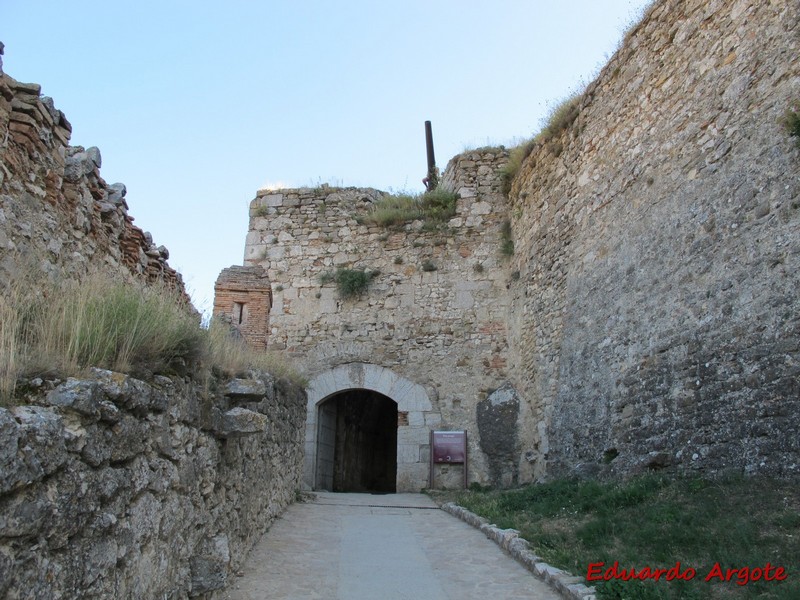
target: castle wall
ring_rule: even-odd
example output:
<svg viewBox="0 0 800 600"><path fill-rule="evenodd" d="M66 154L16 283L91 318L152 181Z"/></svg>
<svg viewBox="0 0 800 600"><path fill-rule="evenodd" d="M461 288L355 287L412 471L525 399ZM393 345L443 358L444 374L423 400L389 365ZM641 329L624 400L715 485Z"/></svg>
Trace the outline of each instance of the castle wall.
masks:
<svg viewBox="0 0 800 600"><path fill-rule="evenodd" d="M400 425L399 439L407 445L397 457L406 473L413 473L397 483L414 492L427 484L429 429L467 429L470 433L471 467L476 480L487 481L492 471L481 447L476 424L477 404L506 382L506 288L509 281L508 260L501 255L502 225L507 213L507 202L500 190L499 168L507 161L506 151L496 149L466 153L454 159L442 175L444 186L460 192L456 214L444 227L429 229L420 220L394 229L368 224L367 215L382 193L372 189L318 187L313 189L260 191L250 206L250 226L245 249L245 265L263 265L272 281L273 297L268 348L285 350L299 359L312 378L343 364L360 363L377 366L424 388L431 405L418 415L424 421ZM354 299L341 298L334 283L322 283L320 277L341 267L376 272L366 292ZM493 470L497 478L514 479L514 468Z"/></svg>
<svg viewBox="0 0 800 600"><path fill-rule="evenodd" d="M249 379L209 380L206 385L157 375L151 384L118 373L95 369L84 378L62 381L34 380L18 400L26 405L0 409L0 596L10 600L56 598L214 598L242 566L251 547L291 501L300 486L303 451L302 427L306 401L304 392L263 374L249 373Z"/></svg>
<svg viewBox="0 0 800 600"><path fill-rule="evenodd" d="M530 415L520 436L530 461L520 461L526 477L597 472L627 473L668 467L712 474L726 469L791 477L800 469L799 383L800 290L800 151L778 120L800 100L800 8L796 2L668 0L657 3L584 95L580 115L567 132L534 150L513 186L511 212L517 251L513 261L521 276L510 288L510 371Z"/></svg>
<svg viewBox="0 0 800 600"><path fill-rule="evenodd" d="M150 235L134 225L125 199L126 191L124 184L109 185L100 177L101 156L98 149L68 146L72 128L63 113L55 108L52 99L40 96L40 85L18 82L0 71L0 282L4 283L18 279L43 274L51 278L77 278L90 271L101 270L150 282L164 281L186 295L180 275L167 264L169 254L165 246L156 246Z"/></svg>

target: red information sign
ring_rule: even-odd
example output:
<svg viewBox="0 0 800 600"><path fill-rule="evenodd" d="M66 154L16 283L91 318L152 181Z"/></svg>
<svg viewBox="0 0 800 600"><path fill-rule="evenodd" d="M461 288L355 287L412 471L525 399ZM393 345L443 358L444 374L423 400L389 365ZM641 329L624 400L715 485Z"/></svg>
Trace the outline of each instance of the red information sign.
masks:
<svg viewBox="0 0 800 600"><path fill-rule="evenodd" d="M431 489L435 489L435 464L463 464L464 487L466 490L468 478L467 451L467 431L430 431L430 465L429 484Z"/></svg>
<svg viewBox="0 0 800 600"><path fill-rule="evenodd" d="M432 443L433 459L435 463L464 463L466 454L466 436L464 431L434 431Z"/></svg>

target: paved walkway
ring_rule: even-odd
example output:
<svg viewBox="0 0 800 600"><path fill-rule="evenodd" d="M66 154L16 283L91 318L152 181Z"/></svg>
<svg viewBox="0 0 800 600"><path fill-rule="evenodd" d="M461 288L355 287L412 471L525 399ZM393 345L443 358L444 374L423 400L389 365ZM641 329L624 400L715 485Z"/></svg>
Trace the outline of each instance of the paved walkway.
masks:
<svg viewBox="0 0 800 600"><path fill-rule="evenodd" d="M562 597L537 579L477 530L439 509L429 497L418 494L381 495L317 493L314 501L291 505L256 545L245 566L243 576L232 580L226 598L233 600L296 599L343 600L437 600L502 599L557 600Z"/></svg>

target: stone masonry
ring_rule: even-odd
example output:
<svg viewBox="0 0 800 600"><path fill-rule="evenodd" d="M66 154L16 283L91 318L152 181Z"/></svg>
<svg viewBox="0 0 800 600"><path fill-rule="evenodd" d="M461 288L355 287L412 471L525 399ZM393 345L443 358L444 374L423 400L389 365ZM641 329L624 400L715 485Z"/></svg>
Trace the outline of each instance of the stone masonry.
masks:
<svg viewBox="0 0 800 600"><path fill-rule="evenodd" d="M301 390L254 371L244 378L201 382L157 376L151 384L117 373L96 369L87 378L62 381L33 380L19 401L26 405L0 409L0 597L16 600L139 598L213 598L241 566L248 552L276 516L293 500L300 485L305 394Z"/></svg>
<svg viewBox="0 0 800 600"><path fill-rule="evenodd" d="M507 154L503 149L478 149L453 158L442 176L444 186L461 194L456 215L444 229L429 229L420 221L392 230L369 225L366 216L383 193L370 189L262 190L251 204L244 264L265 266L275 293L268 345L295 355L329 396L370 377L346 372L346 365L422 388L426 394L399 426L398 459L410 490L421 484L428 453L426 434L432 428L469 430L472 480L504 485L567 474L628 474L658 468L712 474L728 470L792 477L800 471L800 439L797 422L800 330L798 296L798 149L779 120L800 101L797 2L663 0L655 3L600 75L579 98L579 116L560 134L535 144L506 198L499 189ZM322 276L340 267L365 269L375 276L368 290L359 298L345 301ZM327 397L311 385L306 444L306 483L314 485L317 410ZM511 260L499 252L507 242L506 219L516 248Z"/></svg>
<svg viewBox="0 0 800 600"><path fill-rule="evenodd" d="M455 216L442 227L431 227L419 220L394 229L369 224L368 213L384 193L371 189L321 187L312 189L260 191L250 205L250 226L245 249L245 264L264 266L273 285L274 304L270 316L269 349L284 349L302 363L313 381L339 381L338 386L326 387L328 396L364 380L364 374L340 378L337 374L344 365L358 365L384 384L368 388L383 393L397 382L406 382L401 389L419 389L409 404L408 422L398 428L398 491L416 491L427 485L430 429L474 429L476 404L507 382L506 361L506 289L509 282L508 260L501 252L508 203L501 191L499 170L508 158L503 149L489 149L470 152L453 160L442 175L443 186L460 193ZM363 269L374 275L366 292L354 299L343 299L324 277L339 268ZM314 466L317 405L309 407L307 430L307 483L313 484L309 470ZM488 473L478 435L471 437L471 468L477 478L485 482ZM389 397L403 405L406 393L395 389ZM515 480L513 469L504 475L507 484ZM316 403L325 400L310 392ZM453 482L459 478L453 466Z"/></svg>
<svg viewBox="0 0 800 600"><path fill-rule="evenodd" d="M129 215L124 183L109 185L100 177L101 156L98 148L70 147L71 125L62 112L56 109L52 99L40 95L40 85L17 82L0 70L0 286L38 271L51 278L76 278L96 269L152 282L162 281L185 294L181 276L166 263L170 252L163 246L156 246L150 234L133 225L133 217Z"/></svg>
<svg viewBox="0 0 800 600"><path fill-rule="evenodd" d="M792 0L665 0L656 3L582 97L579 117L564 134L536 148L513 183L511 216L517 249L513 262L521 277L510 287L510 371L523 401L522 447L533 458L525 478L573 473L629 473L660 468L707 474L728 470L791 477L800 473L800 295L800 150L779 121L786 111L800 102L800 5Z"/></svg>

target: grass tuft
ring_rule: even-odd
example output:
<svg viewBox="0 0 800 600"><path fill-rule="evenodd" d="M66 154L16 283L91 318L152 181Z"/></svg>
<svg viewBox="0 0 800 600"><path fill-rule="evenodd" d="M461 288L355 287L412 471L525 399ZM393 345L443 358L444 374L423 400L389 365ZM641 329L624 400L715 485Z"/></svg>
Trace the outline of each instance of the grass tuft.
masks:
<svg viewBox="0 0 800 600"><path fill-rule="evenodd" d="M12 394L18 377L53 372L69 375L76 374L83 368L92 366L133 373L168 372L179 359L185 362L197 360L203 353L203 334L197 316L191 313L175 292L163 286L146 286L94 274L81 281L70 281L43 287L13 286L0 301L3 325L0 334L0 392L7 398Z"/></svg>
<svg viewBox="0 0 800 600"><path fill-rule="evenodd" d="M501 244L500 249L501 255L508 257L513 256L515 248L512 233L511 221L505 220L501 226Z"/></svg>
<svg viewBox="0 0 800 600"><path fill-rule="evenodd" d="M161 285L146 285L97 274L78 281L56 282L29 280L9 286L0 297L0 404L12 404L17 381L21 378L52 374L63 376L79 375L86 367L99 367L146 377L154 373L182 373L199 371L216 363L224 363L239 370L260 365L277 376L296 379L272 357L262 363L244 352L218 351L219 340L215 332L201 328L199 318L173 290Z"/></svg>
<svg viewBox="0 0 800 600"><path fill-rule="evenodd" d="M455 215L456 205L458 194L446 190L440 186L431 191L420 194L405 193L385 195L376 203L364 221L384 227L390 227L416 220L421 220L427 223L437 224L445 222Z"/></svg>
<svg viewBox="0 0 800 600"><path fill-rule="evenodd" d="M205 332L205 362L230 374L235 374L251 369L268 372L278 379L283 379L303 388L308 385L308 381L305 377L292 367L283 354L266 351L257 351L247 346L231 327L222 320L214 318Z"/></svg>
<svg viewBox="0 0 800 600"><path fill-rule="evenodd" d="M501 187L504 194L508 195L511 190L512 183L519 171L525 159L532 153L535 148L553 140L564 131L570 127L580 114L580 104L583 97L582 91L569 96L553 107L549 112L539 133L532 138L510 149L508 163L501 169ZM554 143L553 153L559 155L564 147Z"/></svg>

